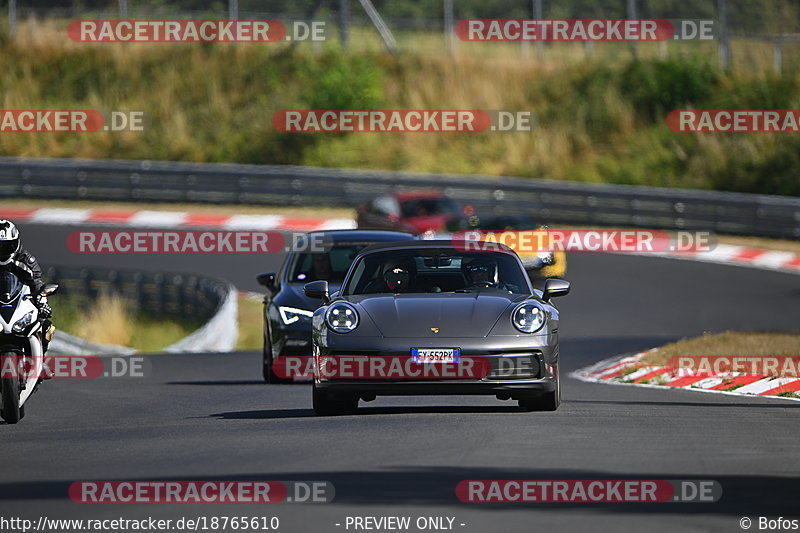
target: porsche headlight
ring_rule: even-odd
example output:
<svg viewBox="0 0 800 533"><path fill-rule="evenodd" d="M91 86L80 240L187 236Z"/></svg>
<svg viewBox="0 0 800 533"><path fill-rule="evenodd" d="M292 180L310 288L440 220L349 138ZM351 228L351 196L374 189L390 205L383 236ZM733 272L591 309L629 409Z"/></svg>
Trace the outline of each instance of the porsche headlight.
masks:
<svg viewBox="0 0 800 533"><path fill-rule="evenodd" d="M325 315L325 321L329 328L335 332L340 333L348 333L354 330L358 325L359 319L356 309L350 304L343 302L336 302L329 307Z"/></svg>
<svg viewBox="0 0 800 533"><path fill-rule="evenodd" d="M30 326L33 320L33 315L34 311L30 311L27 313L17 321L13 324L12 331L15 333L20 333L29 326Z"/></svg>
<svg viewBox="0 0 800 533"><path fill-rule="evenodd" d="M312 311L291 307L279 306L278 309L282 320L285 325L289 325L304 319L309 319L314 316Z"/></svg>
<svg viewBox="0 0 800 533"><path fill-rule="evenodd" d="M542 328L546 320L545 311L538 304L531 302L526 302L515 308L512 314L512 323L516 329L524 333L533 333Z"/></svg>

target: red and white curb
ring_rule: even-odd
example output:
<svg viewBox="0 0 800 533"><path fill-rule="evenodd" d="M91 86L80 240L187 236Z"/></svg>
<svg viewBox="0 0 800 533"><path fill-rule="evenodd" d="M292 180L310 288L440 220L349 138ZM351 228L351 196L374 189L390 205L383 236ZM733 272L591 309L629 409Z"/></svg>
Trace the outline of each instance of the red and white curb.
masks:
<svg viewBox="0 0 800 533"><path fill-rule="evenodd" d="M666 389L680 388L690 390L744 396L753 395L777 398L784 400L800 401L800 378L788 377L773 377L757 374L749 374L738 372L720 373L702 372L665 366L649 365L640 361L655 349L628 356L620 356L604 360L571 373L571 377L587 382ZM796 397L778 396L783 393L795 393Z"/></svg>
<svg viewBox="0 0 800 533"><path fill-rule="evenodd" d="M654 239L652 243L655 250L662 250L649 252L619 251L608 250L607 253L656 257L749 267L795 273L800 273L800 254L786 251L769 250L758 248L726 244L717 244L712 250L692 251L671 250L673 244L669 239L661 240ZM439 239L448 239L452 237L452 233L432 233L424 238ZM519 254L524 262L537 259L534 253ZM582 253L582 252L567 252L572 253Z"/></svg>
<svg viewBox="0 0 800 533"><path fill-rule="evenodd" d="M714 249L707 251L674 251L639 253L634 255L642 255L723 264L800 273L800 255L792 252L771 250L727 244L718 244Z"/></svg>
<svg viewBox="0 0 800 533"><path fill-rule="evenodd" d="M120 227L147 228L161 227L174 228L216 228L234 230L272 230L307 231L341 229L352 229L356 227L355 221L347 218L296 217L277 215L192 213L188 212L115 210L60 208L20 209L16 208L0 207L0 217L17 222L60 225L106 225Z"/></svg>
<svg viewBox="0 0 800 533"><path fill-rule="evenodd" d="M240 215L142 210L116 210L60 208L23 209L0 206L0 218L39 224L68 225L105 225L119 227L148 228L162 227L175 228L214 228L234 230L271 230L306 231L344 229L356 229L356 221L348 218L294 217L279 215L267 215L245 214ZM800 254L784 251L778 251L726 244L719 244L711 251L674 251L634 253L640 255L725 264L789 272L800 273ZM437 234L436 237L447 238L450 234Z"/></svg>

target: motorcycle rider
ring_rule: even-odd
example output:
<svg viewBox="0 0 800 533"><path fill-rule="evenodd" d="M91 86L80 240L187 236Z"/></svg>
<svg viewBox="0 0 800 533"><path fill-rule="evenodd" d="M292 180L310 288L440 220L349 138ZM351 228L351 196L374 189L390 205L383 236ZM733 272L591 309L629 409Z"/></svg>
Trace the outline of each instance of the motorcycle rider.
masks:
<svg viewBox="0 0 800 533"><path fill-rule="evenodd" d="M45 296L39 296L39 292L44 285L41 276L41 269L35 257L22 247L18 229L11 221L0 219L0 271L6 271L12 273L23 283L29 286L33 296L31 300L38 309L39 317L42 321L42 344L43 352L46 352L49 342L52 337L54 327L49 319L52 315L52 310L48 304Z"/></svg>

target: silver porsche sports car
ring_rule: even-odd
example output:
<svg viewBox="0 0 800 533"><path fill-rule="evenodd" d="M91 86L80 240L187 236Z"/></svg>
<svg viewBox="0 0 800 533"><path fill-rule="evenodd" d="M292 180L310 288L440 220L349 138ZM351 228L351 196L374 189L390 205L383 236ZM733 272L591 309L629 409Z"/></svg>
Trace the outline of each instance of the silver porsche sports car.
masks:
<svg viewBox="0 0 800 533"><path fill-rule="evenodd" d="M517 254L499 243L492 249L472 250L451 240L394 242L372 245L362 250L353 262L339 291L329 294L327 281L315 281L304 286L305 295L322 300L323 305L313 313L312 328L314 362L313 403L317 415L345 414L356 411L359 400L372 401L379 395L438 395L489 394L503 400L515 399L524 410L557 410L560 400L558 325L560 316L550 298L569 293L569 283L560 279L547 279L542 292L534 289Z"/></svg>

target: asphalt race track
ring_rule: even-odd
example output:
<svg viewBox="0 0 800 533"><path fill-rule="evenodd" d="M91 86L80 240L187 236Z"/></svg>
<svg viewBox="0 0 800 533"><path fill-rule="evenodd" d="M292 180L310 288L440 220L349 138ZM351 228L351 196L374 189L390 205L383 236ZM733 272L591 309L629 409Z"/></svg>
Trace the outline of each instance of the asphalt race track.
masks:
<svg viewBox="0 0 800 533"><path fill-rule="evenodd" d="M198 516L279 516L283 533L345 531L345 517L371 515L454 516L456 532L603 531L740 531L740 517L786 517L798 513L800 478L799 402L585 383L567 377L563 383L563 403L556 413L523 413L513 403L478 397L382 398L362 405L356 416L320 418L313 415L309 385L263 385L260 374L260 353L148 356L148 377L136 379L52 380L44 384L28 405L27 417L16 426L0 425L0 508L3 516L66 518L125 518ZM729 329L796 330L800 313L800 277L791 274L667 259L589 253L571 255L567 278L572 282L572 294L560 300L563 374L601 359L654 346L686 336ZM465 479L572 479L710 479L720 482L724 494L717 503L603 504L466 504L455 499L455 485ZM94 479L141 480L323 480L334 483L337 495L331 504L213 505L77 504L66 496L71 481ZM258 290L254 274L276 268L282 258L245 255L153 256L76 256L64 244L69 227L22 225L23 242L43 263L111 265L199 272L230 280L242 290Z"/></svg>

